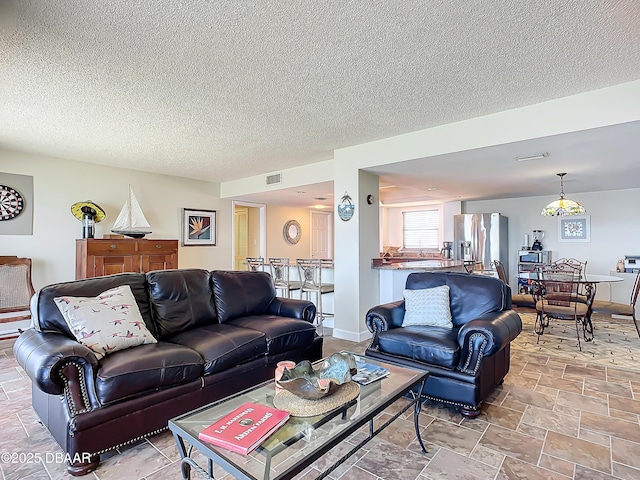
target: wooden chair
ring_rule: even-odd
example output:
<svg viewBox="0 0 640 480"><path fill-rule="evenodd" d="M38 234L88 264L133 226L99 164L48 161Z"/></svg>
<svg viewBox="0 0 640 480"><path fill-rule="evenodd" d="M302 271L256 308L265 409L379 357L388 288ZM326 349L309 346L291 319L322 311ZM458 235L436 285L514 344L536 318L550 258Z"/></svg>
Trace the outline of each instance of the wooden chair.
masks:
<svg viewBox="0 0 640 480"><path fill-rule="evenodd" d="M263 257L246 257L247 270L250 271L264 271L265 262Z"/></svg>
<svg viewBox="0 0 640 480"><path fill-rule="evenodd" d="M300 291L301 282L297 281L290 281L290 258L269 258L268 260L271 274L276 290L282 290L282 296L289 298L292 291Z"/></svg>
<svg viewBox="0 0 640 480"><path fill-rule="evenodd" d="M549 324L549 318L568 320L573 320L575 324L578 346L581 352L581 343L579 326L581 326L586 339L585 328L585 318L588 312L588 304L577 301L580 273L572 266L564 264L542 265L539 270L539 278L534 283L534 296L537 315L535 325L535 331L538 336L538 342L545 329Z"/></svg>
<svg viewBox="0 0 640 480"><path fill-rule="evenodd" d="M512 293L512 305L523 307L535 308L535 304L534 299L532 294ZM499 279L503 281L505 284L509 285L507 277L504 266L502 262L498 260L494 260L493 265L495 269Z"/></svg>
<svg viewBox="0 0 640 480"><path fill-rule="evenodd" d="M610 315L618 315L627 317L631 317L635 325L637 332L640 338L640 327L636 318L635 309L636 304L640 291L640 271L636 277L633 289L631 295L630 304L628 305L616 302L594 300L591 307L593 312Z"/></svg>
<svg viewBox="0 0 640 480"><path fill-rule="evenodd" d="M30 258L19 258L15 256L0 256L0 324L6 324L12 322L19 322L31 319L30 308L30 301L35 292L31 281L32 262ZM0 336L11 334L20 333L20 327L4 333L0 332Z"/></svg>

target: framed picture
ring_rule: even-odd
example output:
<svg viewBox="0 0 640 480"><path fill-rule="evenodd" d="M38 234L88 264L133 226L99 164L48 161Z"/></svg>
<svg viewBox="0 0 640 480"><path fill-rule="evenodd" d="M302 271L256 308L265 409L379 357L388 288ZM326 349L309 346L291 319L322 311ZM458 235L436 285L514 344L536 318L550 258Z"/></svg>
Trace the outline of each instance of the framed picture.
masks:
<svg viewBox="0 0 640 480"><path fill-rule="evenodd" d="M562 216L558 218L558 242L590 242L590 215L584 215L582 216Z"/></svg>
<svg viewBox="0 0 640 480"><path fill-rule="evenodd" d="M196 246L200 245L209 246L216 246L216 210L199 210L183 208L182 243L183 246Z"/></svg>

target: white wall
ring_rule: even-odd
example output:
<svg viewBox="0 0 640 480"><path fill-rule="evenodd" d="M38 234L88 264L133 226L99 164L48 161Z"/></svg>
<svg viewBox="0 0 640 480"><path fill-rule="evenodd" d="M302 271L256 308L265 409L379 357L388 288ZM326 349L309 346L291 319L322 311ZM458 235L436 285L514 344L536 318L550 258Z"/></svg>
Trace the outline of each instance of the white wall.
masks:
<svg viewBox="0 0 640 480"><path fill-rule="evenodd" d="M552 251L553 258L571 257L588 262L586 271L596 274L608 274L615 269L616 261L627 255L640 255L640 222L634 221L634 210L640 203L640 189L580 193L567 192L566 197L578 202L584 206L590 216L591 232L591 241L587 243L558 241L558 217L544 217L540 215L541 208L558 196L544 196L481 201L465 202L463 206L464 213L500 212L509 218L509 257L510 283L513 287L517 264L517 253L521 246L524 233L529 233L532 239L532 229L540 229L546 232L542 242L544 249ZM606 287L598 290L598 298L608 298L608 291Z"/></svg>
<svg viewBox="0 0 640 480"><path fill-rule="evenodd" d="M106 210L107 218L96 225L96 239L109 232L126 199L128 184L132 187L153 232L147 238L166 239L181 239L181 208L189 208L217 210L217 246L179 247L179 268L228 269L232 268L231 253L231 202L219 199L219 184L110 167L0 150L0 172L34 176L34 235L0 235L0 255L14 255L33 258L33 282L36 289L52 283L73 280L75 276L75 240L82 237L81 223L69 212L72 203L90 199Z"/></svg>

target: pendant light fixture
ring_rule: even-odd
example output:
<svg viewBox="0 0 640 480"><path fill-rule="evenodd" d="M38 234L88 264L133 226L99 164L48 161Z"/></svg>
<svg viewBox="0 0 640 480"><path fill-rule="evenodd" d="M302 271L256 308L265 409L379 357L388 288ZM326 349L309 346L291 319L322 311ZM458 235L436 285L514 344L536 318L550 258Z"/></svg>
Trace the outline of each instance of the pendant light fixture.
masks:
<svg viewBox="0 0 640 480"><path fill-rule="evenodd" d="M572 200L564 199L565 196L563 188L563 178L567 173L558 173L557 176L559 176L561 181L561 185L560 198L550 203L542 209L541 214L543 216L561 216L580 215L584 215L586 212L585 208L578 203Z"/></svg>

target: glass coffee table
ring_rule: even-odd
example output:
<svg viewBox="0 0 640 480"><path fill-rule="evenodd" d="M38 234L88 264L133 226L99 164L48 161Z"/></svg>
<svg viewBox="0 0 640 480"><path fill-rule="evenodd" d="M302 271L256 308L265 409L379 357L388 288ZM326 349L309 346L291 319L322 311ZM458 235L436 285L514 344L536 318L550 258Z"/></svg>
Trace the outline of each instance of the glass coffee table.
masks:
<svg viewBox="0 0 640 480"><path fill-rule="evenodd" d="M169 427L173 434L181 456L182 478L189 479L192 468L206 478L213 478L213 463L240 479L283 480L293 478L316 460L349 437L364 425L369 424L368 435L350 450L317 478L325 478L348 458L410 408L414 409L414 422L417 439L424 453L426 452L420 433L418 419L421 407L420 397L416 392L421 392L429 372L379 361L355 354L356 359L389 369L390 373L385 377L367 385L361 385L359 397L332 411L311 417L292 417L252 453L244 455L198 440L198 434L209 425L248 401L273 407L273 399L275 392L275 381L269 381L170 420ZM383 424L374 429L374 418L402 396L408 396L411 401ZM200 465L191 457L198 451L206 458L206 466Z"/></svg>

